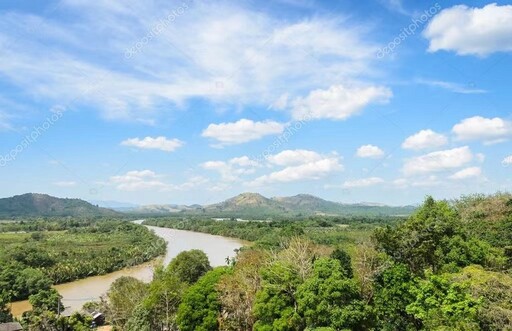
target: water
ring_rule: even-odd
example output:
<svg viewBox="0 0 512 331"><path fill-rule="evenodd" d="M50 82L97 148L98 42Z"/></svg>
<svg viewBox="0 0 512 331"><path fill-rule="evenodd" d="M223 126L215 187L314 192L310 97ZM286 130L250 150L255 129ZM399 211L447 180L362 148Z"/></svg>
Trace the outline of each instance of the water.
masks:
<svg viewBox="0 0 512 331"><path fill-rule="evenodd" d="M167 251L162 260L165 266L177 255L183 251L194 249L199 249L205 252L208 256L212 266L217 266L226 265L226 257L233 257L236 249L240 248L244 244L240 240L194 232L149 226L146 226L167 242ZM91 277L67 283L54 286L63 297L62 301L66 309L65 313L69 313L79 310L85 302L97 300L107 291L112 283L121 276L130 276L149 283L152 278L153 270L156 262L162 261L161 257L155 261L104 275ZM20 316L23 312L31 309L30 303L26 300L12 303L11 309L14 316ZM143 221L135 221L140 224Z"/></svg>

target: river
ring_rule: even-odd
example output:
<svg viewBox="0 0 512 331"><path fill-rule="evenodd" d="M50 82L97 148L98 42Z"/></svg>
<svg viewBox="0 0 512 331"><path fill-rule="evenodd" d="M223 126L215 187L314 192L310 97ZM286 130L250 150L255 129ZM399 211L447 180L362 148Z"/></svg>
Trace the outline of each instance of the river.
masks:
<svg viewBox="0 0 512 331"><path fill-rule="evenodd" d="M188 231L178 230L150 226L146 226L167 242L167 250L163 260L165 266L177 255L183 251L194 249L199 249L205 252L208 256L212 266L217 266L226 265L226 257L233 257L236 249L240 248L244 244L241 240ZM54 286L63 297L62 302L66 308L65 312L70 313L79 310L85 302L97 300L107 291L112 283L121 276L131 276L143 281L148 282L152 279L154 264L162 260L161 258L154 261L150 262L104 275L96 276ZM12 303L11 308L13 316L20 316L23 312L31 309L30 303L26 300ZM143 221L135 221L140 224Z"/></svg>

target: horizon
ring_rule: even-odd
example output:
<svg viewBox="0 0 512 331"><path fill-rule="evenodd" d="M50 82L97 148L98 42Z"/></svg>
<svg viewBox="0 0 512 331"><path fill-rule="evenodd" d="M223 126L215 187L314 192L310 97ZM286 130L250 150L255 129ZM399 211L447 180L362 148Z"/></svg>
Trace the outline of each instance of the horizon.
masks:
<svg viewBox="0 0 512 331"><path fill-rule="evenodd" d="M512 94L512 5L502 2L476 1L421 2L396 0L377 0L361 3L314 0L276 0L263 4L252 0L241 2L134 0L119 4L106 1L52 0L42 3L9 0L0 3L0 84L3 92L0 98L0 178L3 182L0 195L7 197L31 192L96 201L110 201L140 205L157 204L212 204L235 196L241 192L257 192L267 197L291 196L306 193L326 200L344 203L379 203L391 206L418 205L427 195L448 200L474 193L510 192L512 187Z"/></svg>

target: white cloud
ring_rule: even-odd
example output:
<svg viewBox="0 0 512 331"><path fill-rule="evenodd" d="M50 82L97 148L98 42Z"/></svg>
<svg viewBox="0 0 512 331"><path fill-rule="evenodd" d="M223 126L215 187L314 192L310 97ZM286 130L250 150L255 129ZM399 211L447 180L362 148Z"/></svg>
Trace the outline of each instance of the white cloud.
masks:
<svg viewBox="0 0 512 331"><path fill-rule="evenodd" d="M444 182L440 181L438 177L434 175L430 175L414 179L408 178L400 178L393 181L393 185L400 188L415 187L434 187L442 185L443 183Z"/></svg>
<svg viewBox="0 0 512 331"><path fill-rule="evenodd" d="M355 24L340 15L335 18L320 15L306 19L287 19L246 6L244 2L188 2L187 9L170 24L161 24L181 3L134 0L127 6L112 5L110 1L91 1L65 0L58 9L74 17L73 21L55 20L30 14L5 12L0 13L0 47L4 50L0 56L0 74L8 81L37 97L78 105L87 104L99 110L105 118L131 120L154 123L161 110L187 107L187 101L194 98L203 98L216 104L221 103L268 105L286 92L296 96L304 91L335 84L342 80L356 80L372 72L377 47L370 42L371 31L367 27ZM111 60L98 63L98 58Z"/></svg>
<svg viewBox="0 0 512 331"><path fill-rule="evenodd" d="M386 103L392 98L392 93L390 89L382 86L354 87L349 87L341 85L334 85L326 90L317 89L310 92L308 96L296 98L292 103L292 114L295 119L301 119L305 118L314 119L323 119L344 120L361 112L367 105L378 103Z"/></svg>
<svg viewBox="0 0 512 331"><path fill-rule="evenodd" d="M407 149L418 150L432 148L440 147L448 143L448 139L443 135L435 132L429 129L425 130L422 130L412 135L405 139L405 140L401 145L403 149Z"/></svg>
<svg viewBox="0 0 512 331"><path fill-rule="evenodd" d="M229 123L211 124L203 131L202 136L205 137L214 139L218 141L220 146L238 144L260 139L265 136L281 134L284 130L285 126L284 124L273 121L256 122L246 119L242 119L236 122Z"/></svg>
<svg viewBox="0 0 512 331"><path fill-rule="evenodd" d="M130 191L153 190L158 190L160 191L169 189L170 185L164 183L160 180L162 176L158 175L154 172L150 170L143 170L141 171L130 171L123 175L114 176L110 178L110 183L116 186L117 189L121 191Z"/></svg>
<svg viewBox="0 0 512 331"><path fill-rule="evenodd" d="M366 187L373 186L379 184L384 183L384 179L377 177L370 177L368 178L359 179L357 180L345 181L343 185L344 188L353 188Z"/></svg>
<svg viewBox="0 0 512 331"><path fill-rule="evenodd" d="M503 159L502 164L504 166L512 166L512 155L509 156Z"/></svg>
<svg viewBox="0 0 512 331"><path fill-rule="evenodd" d="M358 157L365 158L380 158L384 156L385 154L383 150L376 146L372 145L368 144L370 145L364 145L358 148L356 154Z"/></svg>
<svg viewBox="0 0 512 331"><path fill-rule="evenodd" d="M458 5L444 10L431 19L429 24L423 34L430 42L429 51L434 52L441 50L455 51L458 55L473 55L484 56L492 53L501 51L506 52L512 51L512 5L506 5L500 6L495 3L486 5L482 8L471 8L465 5Z"/></svg>
<svg viewBox="0 0 512 331"><path fill-rule="evenodd" d="M482 171L480 167L470 167L460 170L448 178L456 180L461 180L471 178L480 177L482 173Z"/></svg>
<svg viewBox="0 0 512 331"><path fill-rule="evenodd" d="M253 160L246 156L232 158L227 161L208 161L201 164L201 166L203 169L215 171L220 174L221 178L224 182L234 182L239 180L241 176L253 174L257 168L261 166L259 163Z"/></svg>
<svg viewBox="0 0 512 331"><path fill-rule="evenodd" d="M335 172L343 170L343 167L340 162L340 158L336 155L328 155L330 156L325 156L321 159L307 162L297 165L285 167L284 169L261 176L248 183L251 186L258 186L275 183L283 183L307 180L317 180L327 176Z"/></svg>
<svg viewBox="0 0 512 331"><path fill-rule="evenodd" d="M289 166L312 162L317 161L323 158L323 156L316 152L308 150L286 150L277 154L268 156L267 159L270 163L277 165L284 166Z"/></svg>
<svg viewBox="0 0 512 331"><path fill-rule="evenodd" d="M444 171L461 167L470 162L473 158L472 152L467 145L463 147L448 150L438 151L410 159L405 162L403 169L404 175L409 176L419 174L425 174L435 172Z"/></svg>
<svg viewBox="0 0 512 331"><path fill-rule="evenodd" d="M161 136L154 138L150 137L146 137L142 139L138 138L134 138L128 139L122 142L121 145L126 146L135 147L143 149L156 149L168 152L171 152L182 146L183 146L183 142L177 139L169 139L165 137Z"/></svg>
<svg viewBox="0 0 512 331"><path fill-rule="evenodd" d="M73 187L77 185L78 184L74 181L59 181L52 183L56 186L63 187Z"/></svg>
<svg viewBox="0 0 512 331"><path fill-rule="evenodd" d="M421 79L416 81L419 82L417 83L431 86L438 87L448 90L455 93L466 94L478 94L487 93L487 90L479 89L474 87L451 82L431 80L425 80Z"/></svg>
<svg viewBox="0 0 512 331"><path fill-rule="evenodd" d="M504 141L511 137L512 137L512 123L498 117L492 118L486 118L479 116L475 116L463 120L452 128L452 132L456 135L456 139L461 140L480 140L490 144Z"/></svg>

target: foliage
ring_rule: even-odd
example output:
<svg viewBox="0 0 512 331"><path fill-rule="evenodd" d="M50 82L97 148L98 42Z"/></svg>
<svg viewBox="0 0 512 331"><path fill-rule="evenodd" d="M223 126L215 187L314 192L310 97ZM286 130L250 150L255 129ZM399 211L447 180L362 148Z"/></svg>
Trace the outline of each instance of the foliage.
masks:
<svg viewBox="0 0 512 331"><path fill-rule="evenodd" d="M336 330L346 328L354 329L363 324L364 320L368 318L367 308L361 299L358 287L356 282L346 276L345 271L341 266L338 260L326 258L321 258L315 261L313 269L313 274L302 284L298 287L297 296L298 311L303 316L308 327L331 327Z"/></svg>
<svg viewBox="0 0 512 331"><path fill-rule="evenodd" d="M423 205L405 222L394 228L388 227L375 231L375 237L380 248L398 262L407 264L414 273L420 274L429 268L435 272L443 271L447 269L453 271L470 264L479 264L491 267L502 268L506 261L501 251L491 249L490 245L475 238L470 238L463 227L456 210L444 201L436 201L431 197L427 197Z"/></svg>
<svg viewBox="0 0 512 331"><path fill-rule="evenodd" d="M479 330L478 326L477 315L479 308L480 310L481 301L472 297L468 290L468 283L450 282L449 278L445 275L431 275L425 280L421 280L418 286L411 288L411 292L415 295L415 301L407 306L407 312L416 318L421 320L426 329L431 330L437 329L456 330Z"/></svg>
<svg viewBox="0 0 512 331"><path fill-rule="evenodd" d="M219 325L218 321L220 313L221 307L217 285L222 276L228 272L228 269L224 267L218 267L208 272L186 291L183 297L182 302L178 308L177 319L177 323L181 331L202 331L217 330Z"/></svg>
<svg viewBox="0 0 512 331"><path fill-rule="evenodd" d="M207 256L202 250L195 250L185 251L178 254L171 262L168 267L178 278L180 281L185 282L190 284L194 283L202 276L211 269L211 267Z"/></svg>
<svg viewBox="0 0 512 331"><path fill-rule="evenodd" d="M30 296L29 301L32 306L34 311L38 312L44 311L48 311L58 313L63 310L63 305L61 301L61 296L58 291L52 288L47 289L38 291L37 293Z"/></svg>
<svg viewBox="0 0 512 331"><path fill-rule="evenodd" d="M49 220L11 222L7 225L2 225L4 230L18 229L19 233L0 233L0 286L9 290L12 300L21 300L52 284L60 283L95 275L108 273L129 266L145 262L159 255L165 251L165 242L159 239L145 227L123 221L111 220L93 220L51 219ZM24 233L20 231L27 231L31 233Z"/></svg>
<svg viewBox="0 0 512 331"><path fill-rule="evenodd" d="M110 321L111 321L113 325L123 328L132 315L135 309L138 305L145 298L148 285L132 277L120 277L111 286L107 294L109 305L109 310L106 312Z"/></svg>

